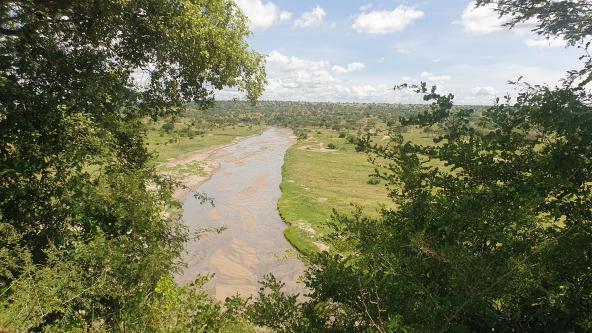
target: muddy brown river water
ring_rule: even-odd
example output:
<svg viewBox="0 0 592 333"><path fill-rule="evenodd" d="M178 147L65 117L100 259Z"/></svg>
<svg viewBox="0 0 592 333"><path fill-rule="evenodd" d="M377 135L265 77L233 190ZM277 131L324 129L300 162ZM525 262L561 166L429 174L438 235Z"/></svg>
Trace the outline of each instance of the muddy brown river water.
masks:
<svg viewBox="0 0 592 333"><path fill-rule="evenodd" d="M244 296L255 295L259 287L258 282L266 273L272 273L286 284L286 292L302 292L303 286L296 280L303 270L303 265L296 257L295 251L283 236L283 231L286 227L277 211L277 202L281 194L279 187L285 151L296 141L289 129L270 128L260 135L249 138L216 152L214 157L221 165L210 179L202 184L196 191L206 194L214 199L215 208L208 204L202 204L190 194L186 198L183 205L183 220L192 232L205 227L228 227L220 234L210 233L198 240L189 242L186 246L187 253L185 260L187 267L176 279L179 284L192 282L198 274L214 273L214 276L206 286L211 296L221 300L238 293Z"/></svg>

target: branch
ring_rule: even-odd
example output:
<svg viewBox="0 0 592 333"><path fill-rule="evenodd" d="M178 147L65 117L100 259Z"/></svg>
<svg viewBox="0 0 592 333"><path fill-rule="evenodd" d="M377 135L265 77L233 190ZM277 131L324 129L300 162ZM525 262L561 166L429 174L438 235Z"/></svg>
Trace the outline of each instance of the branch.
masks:
<svg viewBox="0 0 592 333"><path fill-rule="evenodd" d="M21 35L24 31L24 29L19 29L17 30L13 29L9 29L0 27L0 34L8 36L16 36Z"/></svg>

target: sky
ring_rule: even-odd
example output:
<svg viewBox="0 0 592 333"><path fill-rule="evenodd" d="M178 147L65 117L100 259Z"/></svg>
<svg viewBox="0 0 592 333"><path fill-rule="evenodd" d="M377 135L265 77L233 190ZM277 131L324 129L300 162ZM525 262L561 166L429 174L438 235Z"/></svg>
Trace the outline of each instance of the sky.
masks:
<svg viewBox="0 0 592 333"><path fill-rule="evenodd" d="M471 0L364 1L254 0L235 0L249 19L249 25L254 34L248 39L251 48L265 55L268 84L262 99L308 101L414 103L419 102L419 96L407 91L393 91L396 84L425 82L438 86L438 92L454 94L458 104L491 104L496 97L515 94L515 87L506 83L523 75L527 83L556 85L569 69L579 69L581 51L574 47L566 48L564 40L544 40L531 33L532 25L524 24L511 30L501 26L503 22L490 7L475 9ZM240 96L229 88L217 94L217 98L224 99Z"/></svg>

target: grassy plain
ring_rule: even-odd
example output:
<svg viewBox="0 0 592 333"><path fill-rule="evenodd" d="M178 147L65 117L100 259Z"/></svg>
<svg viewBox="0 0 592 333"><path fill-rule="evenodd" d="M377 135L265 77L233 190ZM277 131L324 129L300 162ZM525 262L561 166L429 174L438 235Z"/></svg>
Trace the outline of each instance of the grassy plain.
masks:
<svg viewBox="0 0 592 333"><path fill-rule="evenodd" d="M281 185L282 195L278 203L279 211L283 218L290 226L285 230L285 237L300 251L306 253L317 250L322 244L322 237L331 230L328 225L333 209L343 212L354 210L352 204L359 205L368 214L376 214L381 203L386 203L386 190L383 184L372 185L368 184L369 174L375 169L367 160L366 154L355 151L354 145L347 143L346 138L339 138L336 131L324 129L312 129L308 139L299 141L287 151L282 172L283 177ZM331 143L336 146L335 150L325 149Z"/></svg>
<svg viewBox="0 0 592 333"><path fill-rule="evenodd" d="M328 247L321 239L332 230L330 225L333 209L342 212L352 212L355 205L361 207L366 215L378 215L381 206L392 207L393 203L387 196L387 191L383 182L374 185L367 183L375 167L368 161L365 153L355 151L355 146L347 142L345 138L339 138L339 133L333 130L312 128L308 139L300 140L287 151L282 172L283 177L281 185L282 195L278 204L280 215L289 226L285 231L286 238L300 251L304 253L314 252ZM433 142L430 136L418 130L410 129L404 136L406 140L423 144L429 144ZM335 150L325 149L331 143L336 146ZM389 139L377 137L378 141Z"/></svg>

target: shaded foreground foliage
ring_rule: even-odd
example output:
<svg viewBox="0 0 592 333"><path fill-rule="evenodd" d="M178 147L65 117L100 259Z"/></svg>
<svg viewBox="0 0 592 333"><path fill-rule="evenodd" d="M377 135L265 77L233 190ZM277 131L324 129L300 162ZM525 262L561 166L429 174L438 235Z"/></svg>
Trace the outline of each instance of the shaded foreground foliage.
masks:
<svg viewBox="0 0 592 333"><path fill-rule="evenodd" d="M193 286L177 287L171 277L187 234L178 223L170 196L172 182L159 176L146 164L150 157L145 148L143 118L181 112L186 103L209 105L213 89L229 84L244 89L252 100L261 94L264 78L261 57L247 49L245 18L232 1L146 0L76 2L23 0L0 2L0 329L12 331L141 331L154 332L217 331L250 329L247 320L280 332L517 331L591 331L592 298L592 113L589 94L584 89L590 70L574 71L563 88L526 87L514 102L506 100L485 111L477 124L472 109L454 107L452 95L442 96L424 86L415 87L431 105L429 109L401 119L385 105L372 105L360 113L344 111L349 105L282 104L298 108L292 112L261 110L251 113L228 111L228 118L245 117L247 123L263 120L273 124L348 128L351 119L359 130L371 130L380 120L389 125L390 142L379 144L363 138L352 139L361 150L366 150L378 167L375 176L385 182L396 208L383 209L379 218L336 214L331 242L337 252L312 255L305 281L312 292L305 301L281 292L282 283L269 276L256 299L229 298L224 309L203 294L200 278ZM515 3L518 22L532 17L533 13L551 14L539 26L545 36L565 36L575 44L590 34L579 25L557 29L562 17L576 10L566 1L481 0L479 4L494 3L504 16ZM426 145L404 141L401 128L412 125L435 133L434 144ZM331 108L329 121L313 117L325 107ZM141 86L131 73L139 71L150 79Z"/></svg>
<svg viewBox="0 0 592 333"><path fill-rule="evenodd" d="M369 145L369 150L377 164L389 171L376 173L388 183L390 194L398 209L384 211L380 219L372 221L362 216L337 216L335 242L345 256L320 255L309 277L319 300L333 300L355 309L368 324L382 331L395 322L422 331L436 331L443 327L453 331L515 330L520 331L574 331L591 329L592 275L590 254L592 250L592 194L590 190L592 154L592 109L581 102L584 94L567 89L549 90L527 90L514 105L501 104L485 112L486 130L468 123L469 110L452 108L449 97L427 94L428 98L436 100L431 111L405 122L423 126L439 125L445 129L436 146L423 146L404 141L395 133L391 134L394 139L388 146ZM429 163L434 160L443 161L448 168L442 169Z"/></svg>
<svg viewBox="0 0 592 333"><path fill-rule="evenodd" d="M329 238L336 252L311 255L305 282L312 291L309 300L299 305L292 299L274 291L273 283L267 285L273 297L267 297L267 307L253 316L259 322L283 332L401 332L548 331L575 332L592 330L592 168L592 110L583 89L531 87L524 90L514 103L503 102L485 111L479 124L469 121L472 109L453 107L452 96L441 96L421 86L416 90L433 103L429 111L401 120L403 124L439 128L439 135L432 146L405 141L395 129L390 132L391 140L387 145L366 140L366 148L378 168L375 176L385 181L396 208L383 210L379 218L368 218L360 212L352 216L335 213L334 232Z"/></svg>
<svg viewBox="0 0 592 333"><path fill-rule="evenodd" d="M19 331L171 331L159 328L160 323L153 315L169 308L158 299L181 291L158 288L177 267L179 254L188 235L178 222L171 199L171 182L158 176L146 163L150 157L144 143L143 118L181 112L187 102L206 105L213 99L212 89L236 85L254 100L261 94L264 81L262 56L249 50L245 40L249 33L245 18L233 1L154 0L46 1L16 0L0 2L0 330ZM208 306L210 301L199 297L179 309L188 315ZM199 317L195 330L212 328L208 320Z"/></svg>

